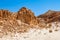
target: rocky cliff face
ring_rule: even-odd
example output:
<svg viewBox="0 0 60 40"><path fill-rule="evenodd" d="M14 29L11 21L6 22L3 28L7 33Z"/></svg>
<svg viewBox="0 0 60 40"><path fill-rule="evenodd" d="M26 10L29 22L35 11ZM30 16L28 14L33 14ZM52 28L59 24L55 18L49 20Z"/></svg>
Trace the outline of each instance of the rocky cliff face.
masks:
<svg viewBox="0 0 60 40"><path fill-rule="evenodd" d="M37 25L38 23L37 19L32 11L27 9L27 8L24 7L19 10L17 15L17 19L20 20L25 23L29 24L33 24Z"/></svg>

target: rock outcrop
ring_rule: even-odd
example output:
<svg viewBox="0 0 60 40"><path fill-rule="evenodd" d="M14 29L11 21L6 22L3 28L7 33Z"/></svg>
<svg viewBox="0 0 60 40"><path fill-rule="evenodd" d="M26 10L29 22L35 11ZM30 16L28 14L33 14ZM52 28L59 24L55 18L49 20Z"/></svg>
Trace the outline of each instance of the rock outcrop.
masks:
<svg viewBox="0 0 60 40"><path fill-rule="evenodd" d="M32 11L27 9L27 8L24 7L22 8L17 12L13 13L14 12L10 12L7 10L0 10L0 34L2 35L10 33L14 33L18 32L19 33L28 31L26 30L30 28L31 27L33 26L31 25L37 25L39 23L37 17L35 17L33 12Z"/></svg>
<svg viewBox="0 0 60 40"><path fill-rule="evenodd" d="M17 18L19 20L20 20L25 23L29 24L33 24L37 25L38 24L38 20L37 19L32 11L27 9L27 8L24 7L22 8L18 11Z"/></svg>
<svg viewBox="0 0 60 40"><path fill-rule="evenodd" d="M10 12L7 10L0 10L0 19L11 20L21 20L21 21L30 25L32 24L33 25L37 25L39 21L38 22L37 17L35 17L34 13L30 10L26 9L28 8L22 7L18 12L12 13L14 12Z"/></svg>

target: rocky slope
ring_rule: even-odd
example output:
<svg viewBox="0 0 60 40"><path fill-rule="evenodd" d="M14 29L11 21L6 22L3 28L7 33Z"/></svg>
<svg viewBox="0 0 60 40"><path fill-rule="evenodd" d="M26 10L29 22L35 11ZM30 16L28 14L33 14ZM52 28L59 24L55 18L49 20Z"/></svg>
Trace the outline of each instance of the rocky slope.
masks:
<svg viewBox="0 0 60 40"><path fill-rule="evenodd" d="M38 21L37 17L35 17L33 12L32 11L27 9L28 8L22 7L18 12L12 13L14 12L10 12L7 10L0 10L0 35L4 35L5 33L5 35L11 32L12 33L16 33L17 32L18 33L25 32L31 28L32 27L34 26L32 25L38 25L39 22Z"/></svg>
<svg viewBox="0 0 60 40"><path fill-rule="evenodd" d="M50 10L44 14L38 16L38 18L42 18L47 22L51 22L60 21L60 11L54 11Z"/></svg>
<svg viewBox="0 0 60 40"><path fill-rule="evenodd" d="M50 37L51 34L50 33L52 33L53 37L54 37L53 32L60 30L60 25L59 24L60 24L60 12L59 11L52 11L52 10L50 10L44 14L40 15L36 17L32 11L24 7L21 8L18 12L10 12L8 10L0 10L0 40L19 40L20 39L20 40L30 40L31 39L31 40L45 40ZM57 33L55 33L59 35L60 32ZM52 37L51 39L55 40ZM45 37L43 37L46 34L46 36ZM49 36L47 36L47 34L49 34ZM57 39L57 37L55 37ZM44 38L44 39L41 38ZM40 34L40 33L42 33ZM42 32L41 32L42 31ZM41 34L42 34L42 35ZM41 35L41 36L40 36ZM42 36L42 37L41 36ZM59 36L60 37L60 36ZM47 38L46 37L47 37ZM50 40L50 39L49 40Z"/></svg>

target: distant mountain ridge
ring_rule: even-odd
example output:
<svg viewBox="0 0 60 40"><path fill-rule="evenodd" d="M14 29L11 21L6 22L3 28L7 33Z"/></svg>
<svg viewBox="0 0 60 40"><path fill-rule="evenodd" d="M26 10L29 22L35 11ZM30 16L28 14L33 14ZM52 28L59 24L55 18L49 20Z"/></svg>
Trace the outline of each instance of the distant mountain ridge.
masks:
<svg viewBox="0 0 60 40"><path fill-rule="evenodd" d="M42 18L47 22L49 22L60 21L60 11L55 11L49 10L49 11L44 14L43 14L39 16L38 17L38 18Z"/></svg>

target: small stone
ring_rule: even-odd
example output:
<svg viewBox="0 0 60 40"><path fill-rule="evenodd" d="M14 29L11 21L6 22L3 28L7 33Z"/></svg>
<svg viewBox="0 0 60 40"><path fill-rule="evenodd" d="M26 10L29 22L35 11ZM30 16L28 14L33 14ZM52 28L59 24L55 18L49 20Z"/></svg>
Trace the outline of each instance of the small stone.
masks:
<svg viewBox="0 0 60 40"><path fill-rule="evenodd" d="M56 28L55 31L58 31Z"/></svg>
<svg viewBox="0 0 60 40"><path fill-rule="evenodd" d="M49 33L52 33L52 30L49 30Z"/></svg>

